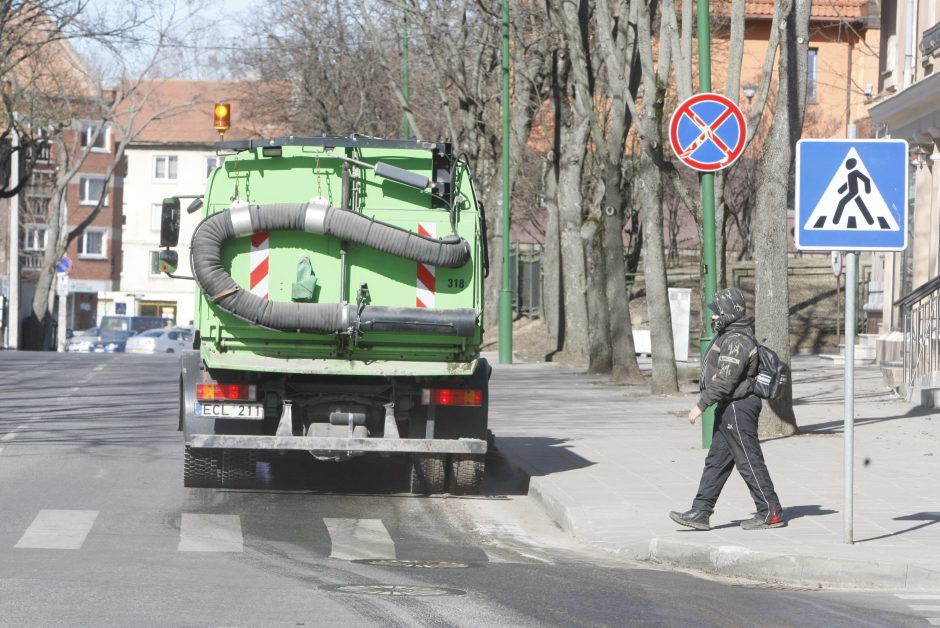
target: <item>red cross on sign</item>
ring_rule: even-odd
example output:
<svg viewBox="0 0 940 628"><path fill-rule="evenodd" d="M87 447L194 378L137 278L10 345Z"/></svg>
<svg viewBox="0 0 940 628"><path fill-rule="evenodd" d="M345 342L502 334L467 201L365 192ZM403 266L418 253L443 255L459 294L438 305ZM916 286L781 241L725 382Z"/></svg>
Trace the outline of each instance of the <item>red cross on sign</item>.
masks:
<svg viewBox="0 0 940 628"><path fill-rule="evenodd" d="M693 169L701 171L716 171L730 166L742 153L747 138L746 123L743 114L738 106L726 97L719 94L705 93L695 95L681 103L671 118L669 139L674 152L681 161Z"/></svg>

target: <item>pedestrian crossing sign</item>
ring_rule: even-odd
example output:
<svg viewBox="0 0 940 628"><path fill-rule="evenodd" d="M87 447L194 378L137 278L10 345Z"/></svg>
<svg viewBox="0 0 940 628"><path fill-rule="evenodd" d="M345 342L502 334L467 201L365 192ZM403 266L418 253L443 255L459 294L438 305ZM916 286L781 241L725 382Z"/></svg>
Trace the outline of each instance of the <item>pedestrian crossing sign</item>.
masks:
<svg viewBox="0 0 940 628"><path fill-rule="evenodd" d="M871 140L828 140L808 139L798 141L796 160L796 203L794 236L796 248L804 250L899 251L907 247L908 197L908 146L906 141L889 139Z"/></svg>

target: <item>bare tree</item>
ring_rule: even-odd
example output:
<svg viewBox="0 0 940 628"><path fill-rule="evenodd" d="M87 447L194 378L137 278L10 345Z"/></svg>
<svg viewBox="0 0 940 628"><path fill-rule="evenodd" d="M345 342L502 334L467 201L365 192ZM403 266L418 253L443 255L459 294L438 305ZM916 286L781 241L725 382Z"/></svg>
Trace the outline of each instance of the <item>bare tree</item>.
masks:
<svg viewBox="0 0 940 628"><path fill-rule="evenodd" d="M626 279L624 236L625 216L630 199L626 163L627 138L634 121L626 102L626 93L635 99L640 87L641 69L638 47L636 5L624 0L612 6L603 2L596 3L597 27L600 52L604 62L609 113L603 128L596 129L595 134L606 130L602 154L604 159L602 212L604 265L606 280L605 291L610 311L610 337L612 341L612 359L611 380L618 383L636 383L643 379L636 358Z"/></svg>
<svg viewBox="0 0 940 628"><path fill-rule="evenodd" d="M61 129L61 120L56 118L56 107L50 107L45 94L65 77L54 77L54 71L63 65L54 58L63 48L55 44L84 39L107 40L124 36L140 21L133 6L118 20L106 22L91 11L87 0L33 0L29 2L0 2L0 118L0 199L18 195L29 179L41 146ZM12 159L19 159L22 166L18 181L8 181ZM17 139L15 147L12 137L15 133Z"/></svg>
<svg viewBox="0 0 940 628"><path fill-rule="evenodd" d="M761 209L755 220L755 232L762 248L755 265L757 337L766 339L765 343L789 362L789 316L787 258L787 188L790 176L782 177L781 173L790 173L796 142L801 134L805 107L807 62L811 0L782 0L776 4L774 23L784 27L778 62L777 100L768 139L758 163L758 205ZM789 435L798 431L792 406L792 388L788 388L782 400L768 404L770 411L761 413L759 430L762 435Z"/></svg>
<svg viewBox="0 0 940 628"><path fill-rule="evenodd" d="M114 57L115 65L106 70L100 68L93 73L75 57L68 72L57 75L60 90L52 94L44 93L43 97L62 122L62 132L55 136L59 165L52 194L51 214L47 227L47 243L38 277L30 316L23 330L33 330L32 338L24 338L24 345L39 348L47 347L51 324L50 310L56 265L64 254L70 242L81 235L103 208L109 183L116 174L122 174L126 147L155 120L169 115L193 103L171 103L146 115L141 114L156 85L150 77L174 43L169 34L183 35L182 26L189 15L177 15L171 12L158 28L153 21L147 25L146 57L142 59L129 54L118 41L99 40L104 49L124 53ZM69 224L67 192L84 166L93 150L105 138L109 128L116 142L105 170L101 196L96 205L83 220L73 226ZM86 136L82 133L84 121L94 121L92 134ZM115 88L108 89L105 82L111 82L116 72L119 78L114 82Z"/></svg>

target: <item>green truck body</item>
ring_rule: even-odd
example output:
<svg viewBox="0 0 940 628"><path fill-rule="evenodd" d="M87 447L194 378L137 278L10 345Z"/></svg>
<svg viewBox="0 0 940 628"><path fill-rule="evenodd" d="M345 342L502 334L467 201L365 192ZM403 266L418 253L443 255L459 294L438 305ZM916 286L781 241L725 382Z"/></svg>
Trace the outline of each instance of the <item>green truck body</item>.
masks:
<svg viewBox="0 0 940 628"><path fill-rule="evenodd" d="M197 349L182 356L180 384L180 427L185 436L184 483L189 486L250 485L258 461L274 453L302 449L320 458L340 460L363 454L408 455L410 488L415 493L479 492L487 446L488 364L480 356L485 265L485 221L465 161L454 156L450 144L355 137L295 137L219 143L216 149L227 158L210 176L201 203L202 218L190 245L196 286ZM161 244L172 246L179 222L179 199L166 199Z"/></svg>

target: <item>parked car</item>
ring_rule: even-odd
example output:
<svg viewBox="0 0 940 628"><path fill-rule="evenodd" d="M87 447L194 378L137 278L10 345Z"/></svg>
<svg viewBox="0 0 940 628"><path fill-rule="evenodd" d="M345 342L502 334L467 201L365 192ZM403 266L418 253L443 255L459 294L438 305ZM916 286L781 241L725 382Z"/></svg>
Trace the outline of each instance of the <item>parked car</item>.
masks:
<svg viewBox="0 0 940 628"><path fill-rule="evenodd" d="M127 341L125 351L131 353L170 353L177 352L187 349L192 349L193 343L193 335L191 330L176 328L169 329L152 329L130 337Z"/></svg>
<svg viewBox="0 0 940 628"><path fill-rule="evenodd" d="M100 337L103 330L99 327L94 327L84 330L75 331L71 337L67 339L65 349L68 352L90 352L92 346Z"/></svg>
<svg viewBox="0 0 940 628"><path fill-rule="evenodd" d="M103 329L111 331L132 331L135 333L140 333L152 329L173 327L175 323L173 319L168 317L154 316L137 316L107 315L102 317L100 325Z"/></svg>
<svg viewBox="0 0 940 628"><path fill-rule="evenodd" d="M129 331L109 331L97 326L86 330L75 332L72 337L67 340L65 350L69 352L104 352L111 353L124 351L127 339L134 334Z"/></svg>
<svg viewBox="0 0 940 628"><path fill-rule="evenodd" d="M126 343L135 333L131 331L110 331L102 333L92 345L90 351L93 352L103 352L107 353L120 352L124 352L126 347Z"/></svg>

